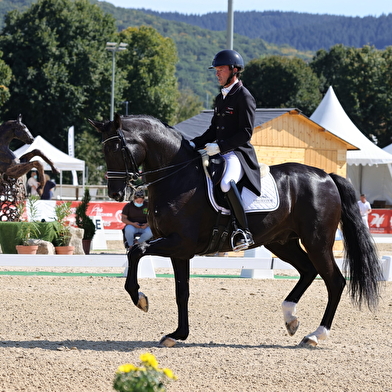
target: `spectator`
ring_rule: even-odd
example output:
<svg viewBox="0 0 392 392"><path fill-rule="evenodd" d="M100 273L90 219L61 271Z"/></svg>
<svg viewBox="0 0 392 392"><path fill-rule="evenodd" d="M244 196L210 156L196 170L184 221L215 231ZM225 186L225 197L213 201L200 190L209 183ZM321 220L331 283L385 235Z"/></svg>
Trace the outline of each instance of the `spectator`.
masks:
<svg viewBox="0 0 392 392"><path fill-rule="evenodd" d="M56 187L56 183L52 181L51 180L48 174L45 174L46 181L41 197L42 200L51 200L53 197L53 191Z"/></svg>
<svg viewBox="0 0 392 392"><path fill-rule="evenodd" d="M38 190L37 190L40 185L40 184L37 180L37 171L36 169L32 169L30 176L30 177L27 182L27 195L30 196L39 196Z"/></svg>
<svg viewBox="0 0 392 392"><path fill-rule="evenodd" d="M366 227L369 228L368 220L368 216L372 211L370 203L366 200L366 198L365 194L361 194L360 197L360 201L359 199L358 204L362 218L363 221Z"/></svg>
<svg viewBox="0 0 392 392"><path fill-rule="evenodd" d="M131 249L133 245L138 243L142 243L146 241L152 237L152 233L147 221L148 207L148 201L146 201L143 192L136 192L132 201L125 205L122 211L122 222L126 225L124 228L125 246L130 249ZM136 235L141 235L137 241L135 238Z"/></svg>

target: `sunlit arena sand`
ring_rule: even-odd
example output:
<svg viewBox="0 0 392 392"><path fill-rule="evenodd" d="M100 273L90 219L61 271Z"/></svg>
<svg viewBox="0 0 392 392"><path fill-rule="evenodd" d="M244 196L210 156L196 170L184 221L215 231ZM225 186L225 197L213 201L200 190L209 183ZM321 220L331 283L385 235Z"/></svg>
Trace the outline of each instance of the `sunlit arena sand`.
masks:
<svg viewBox="0 0 392 392"><path fill-rule="evenodd" d="M190 284L191 294L189 307L190 321L190 337L184 342L179 342L172 348L158 347L158 342L164 334L172 332L177 324L177 317L173 278L140 279L141 290L149 297L149 312L145 313L135 307L123 288L125 280L121 269L97 268L93 270L67 269L63 272L86 272L82 276L0 275L2 289L0 315L0 359L1 363L0 382L2 392L27 391L31 392L76 391L107 392L112 390L112 382L117 366L126 363L139 364L139 355L148 351L155 355L161 367L169 367L179 378L169 384L168 391L223 391L254 392L309 391L351 391L371 392L392 391L391 382L392 342L389 338L392 307L392 282L384 282L379 309L373 313L364 308L360 311L352 305L345 290L333 324L330 337L314 349L297 347L304 336L318 327L326 301L326 289L321 279L314 282L296 308L301 326L293 337L288 336L281 311L281 303L295 283L294 277L288 275L286 279L262 280L235 278L191 278ZM377 244L384 254L391 253L390 244ZM113 251L123 252L118 246ZM218 271L203 271L210 274Z"/></svg>

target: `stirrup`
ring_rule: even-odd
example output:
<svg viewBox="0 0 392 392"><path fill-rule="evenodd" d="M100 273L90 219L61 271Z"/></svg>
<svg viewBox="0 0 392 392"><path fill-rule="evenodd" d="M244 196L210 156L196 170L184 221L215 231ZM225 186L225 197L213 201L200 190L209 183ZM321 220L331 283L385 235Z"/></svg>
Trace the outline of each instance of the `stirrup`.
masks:
<svg viewBox="0 0 392 392"><path fill-rule="evenodd" d="M248 247L254 244L253 238L250 232L249 231L245 231L241 229L237 229L232 233L231 238L231 245L234 252L238 252L250 248Z"/></svg>

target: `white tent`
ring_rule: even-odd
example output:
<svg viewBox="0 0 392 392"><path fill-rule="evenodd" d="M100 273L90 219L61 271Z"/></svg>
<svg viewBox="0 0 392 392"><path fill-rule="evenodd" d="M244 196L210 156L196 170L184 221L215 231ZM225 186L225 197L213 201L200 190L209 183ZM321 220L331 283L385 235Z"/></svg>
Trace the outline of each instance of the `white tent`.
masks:
<svg viewBox="0 0 392 392"><path fill-rule="evenodd" d="M392 204L392 155L383 150L369 140L352 122L345 112L337 98L331 86L310 119L325 128L332 133L357 147L361 150L347 151L347 176L351 181L355 188L358 194L365 193L368 200L372 203L376 200L385 200L387 204Z"/></svg>
<svg viewBox="0 0 392 392"><path fill-rule="evenodd" d="M26 153L36 149L40 150L44 154L53 162L55 167L60 171L60 187L62 184L62 171L82 171L82 183L84 187L85 181L85 161L72 157L59 150L52 145L48 142L41 136L37 136L32 144L26 144L13 152L17 158L19 158ZM41 157L35 156L30 160L37 160L41 162L44 166L44 170L49 171L51 170L50 166L44 161L43 161ZM60 189L60 196L61 194L61 187Z"/></svg>

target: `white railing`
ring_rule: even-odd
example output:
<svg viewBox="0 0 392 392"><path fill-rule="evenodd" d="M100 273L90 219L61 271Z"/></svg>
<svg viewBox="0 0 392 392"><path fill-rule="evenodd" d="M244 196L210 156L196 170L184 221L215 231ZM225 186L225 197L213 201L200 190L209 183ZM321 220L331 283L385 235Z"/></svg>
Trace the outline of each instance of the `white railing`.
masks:
<svg viewBox="0 0 392 392"><path fill-rule="evenodd" d="M64 200L81 200L83 196L84 191L84 187L89 188L91 199L92 200L108 201L111 200L108 196L107 185L85 185L83 188L83 185L67 185L63 184L61 185L57 185L54 194L53 199Z"/></svg>

